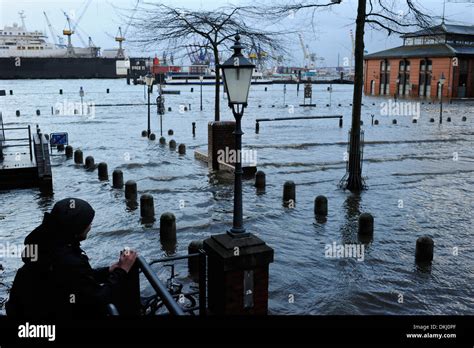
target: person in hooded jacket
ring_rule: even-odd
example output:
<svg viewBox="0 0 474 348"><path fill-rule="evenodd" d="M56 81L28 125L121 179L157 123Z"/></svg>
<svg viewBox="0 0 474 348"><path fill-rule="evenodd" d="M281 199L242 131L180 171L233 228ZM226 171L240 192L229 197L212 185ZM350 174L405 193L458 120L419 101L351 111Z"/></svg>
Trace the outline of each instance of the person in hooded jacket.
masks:
<svg viewBox="0 0 474 348"><path fill-rule="evenodd" d="M25 250L22 254L24 265L17 271L6 307L7 316L18 318L56 318L60 317L77 318L93 318L107 315L107 305L112 304L122 308L130 315L139 305L138 267L133 267L137 256L136 252L129 250L122 251L118 262L109 267L94 269L90 266L87 255L80 247L80 242L86 239L91 227L95 212L87 202L77 198L68 198L57 202L50 213L46 212L42 224L30 233L25 239ZM27 248L37 250L34 259L31 252L25 252Z"/></svg>

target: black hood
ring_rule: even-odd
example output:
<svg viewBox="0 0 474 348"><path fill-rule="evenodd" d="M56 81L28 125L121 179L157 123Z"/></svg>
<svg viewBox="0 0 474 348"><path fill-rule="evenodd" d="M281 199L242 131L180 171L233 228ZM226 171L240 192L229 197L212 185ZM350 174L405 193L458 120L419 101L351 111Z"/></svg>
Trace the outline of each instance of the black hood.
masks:
<svg viewBox="0 0 474 348"><path fill-rule="evenodd" d="M45 213L42 224L30 233L25 239L24 244L31 248L38 248L38 257L39 261L48 261L52 251L57 247L71 244L79 246L79 242L78 235L82 233L91 223L95 215L95 211L86 201L76 198L68 198L57 202L50 213ZM32 261L27 257L23 257L23 261L26 262Z"/></svg>

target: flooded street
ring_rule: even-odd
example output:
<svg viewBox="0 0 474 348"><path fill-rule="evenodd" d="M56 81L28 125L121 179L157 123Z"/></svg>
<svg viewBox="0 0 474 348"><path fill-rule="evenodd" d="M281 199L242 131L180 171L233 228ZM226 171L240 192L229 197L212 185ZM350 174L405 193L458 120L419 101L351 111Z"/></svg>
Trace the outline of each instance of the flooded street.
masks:
<svg viewBox="0 0 474 348"><path fill-rule="evenodd" d="M266 172L266 193L257 195L253 179L243 183L244 221L247 229L262 239L275 250L275 261L270 266L270 314L474 314L474 250L473 246L474 170L474 103L444 103L443 125L438 124L439 104L406 100L409 113L419 113L418 123L412 124L413 115L398 116L388 115L387 98L364 97L363 116L365 139L363 175L369 188L358 196L339 189L337 184L345 174L353 85L333 85L330 108L327 85L313 85L313 98L316 108L303 108L303 87L297 98L296 85L288 85L286 96L281 85L253 85L250 91L249 104L243 118L243 145L245 150L256 150L258 170ZM51 115L51 106L68 103L80 103L79 90L82 85L85 92L84 102L96 104L145 103L143 86L127 86L124 80L3 80L0 89L7 90L7 96L0 96L0 109L7 127L39 124L43 133L68 132L70 145L95 158L95 162L107 162L110 176L115 168L123 170L125 180L136 180L139 194L153 194L157 219L165 211L176 215L178 243L176 254L186 254L189 242L227 231L232 225L233 193L232 176L212 173L205 165L194 158L194 150L207 148L207 123L213 120L213 87L203 87L204 112L199 111L199 86L168 86L167 90L181 90L181 95L166 95L166 108L173 108L163 116L163 136L187 145L186 156L140 136L146 126L147 106L95 106L95 117ZM36 190L0 191L0 238L2 243L22 244L25 236L41 222L43 214L62 198L75 197L87 200L96 211L93 229L83 245L94 267L114 263L124 246L134 248L148 260L167 256L159 241L159 220L149 229L140 224L140 211L127 208L122 190L113 189L110 182L99 182L96 171L88 172L61 154L52 158L54 197L44 197ZM375 218L374 239L364 250L363 259L326 257L327 245L358 243L357 218L363 212L370 212ZM431 272L418 271L414 261L415 240L423 234L431 235L435 243L434 259ZM16 271L22 264L20 257L0 258L0 313L4 315L4 303ZM343 128L339 128L337 120L301 120L261 123L259 135L255 133L255 118L343 115ZM315 221L313 208L314 198L324 194L329 200L329 214L325 223ZM288 180L296 182L296 206L286 209L282 204L283 183ZM159 119L156 113L156 106L152 106L152 129L159 139ZM183 282L187 272L185 262L179 262L176 270ZM223 120L233 120L224 99L221 106ZM168 269L155 267L163 281L168 277ZM192 122L196 122L196 137L192 136ZM191 110L184 112L180 105L191 105ZM380 124L371 126L371 114ZM168 129L173 129L175 135L167 136ZM21 117L15 117L15 110L21 110Z"/></svg>

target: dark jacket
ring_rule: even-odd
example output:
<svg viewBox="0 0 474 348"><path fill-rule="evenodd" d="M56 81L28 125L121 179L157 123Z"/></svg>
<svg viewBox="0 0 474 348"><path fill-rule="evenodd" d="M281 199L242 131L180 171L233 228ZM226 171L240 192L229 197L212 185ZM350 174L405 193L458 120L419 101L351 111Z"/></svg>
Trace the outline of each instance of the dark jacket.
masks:
<svg viewBox="0 0 474 348"><path fill-rule="evenodd" d="M82 318L92 318L106 315L106 304L113 303L117 299L127 276L126 272L120 268L116 268L113 272L109 272L108 268L92 269L85 253L80 247L75 235L61 230L65 224L60 224L53 214L45 213L43 223L25 238L25 245L36 245L38 249L38 256L36 262L23 255L24 265L17 272L6 307L7 315L18 318L55 318L59 317Z"/></svg>

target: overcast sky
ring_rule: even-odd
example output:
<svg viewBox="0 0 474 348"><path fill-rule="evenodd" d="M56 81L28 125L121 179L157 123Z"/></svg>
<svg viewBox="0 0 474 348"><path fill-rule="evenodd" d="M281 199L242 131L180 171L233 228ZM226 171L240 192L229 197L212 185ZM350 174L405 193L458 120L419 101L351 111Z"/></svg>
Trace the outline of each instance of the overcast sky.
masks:
<svg viewBox="0 0 474 348"><path fill-rule="evenodd" d="M341 5L332 6L330 10L318 11L314 17L315 31L311 29L309 13L298 15L294 18L289 18L285 21L302 32L306 43L312 52L325 59L328 66L336 66L339 53L341 65L344 57L350 56L351 50L350 29L355 29L354 22L357 6L357 0L343 0ZM43 13L46 12L56 32L60 35L66 24L65 18L61 10L68 12L72 17L77 19L81 13L87 0L0 0L0 27L16 22L20 23L18 11L25 11L27 28L31 30L39 30L44 31L50 36ZM117 32L118 26L126 27L128 23L122 23L118 11L113 7L132 8L137 0L93 0L78 26L85 32L83 36L86 41L90 35L95 44L103 48L116 48L116 43L113 39ZM448 23L474 25L474 4L461 3L474 0L447 0L446 9L446 16ZM388 38L385 32L368 29L366 35L366 49L369 53L400 45L401 41L396 34ZM229 4L228 0L166 0L161 2L170 5L188 8L203 8L210 9ZM424 0L419 2L432 14L442 16L443 0ZM300 66L303 62L303 53L296 36L292 48L292 57L287 57L295 64ZM233 0L233 4L248 4L250 0ZM74 38L73 43L78 46L83 46L78 39ZM136 56L143 54L135 49L131 54ZM161 52L147 52L151 57L156 53L161 57ZM150 2L158 2L155 0L146 0ZM448 2L455 1L459 3Z"/></svg>

